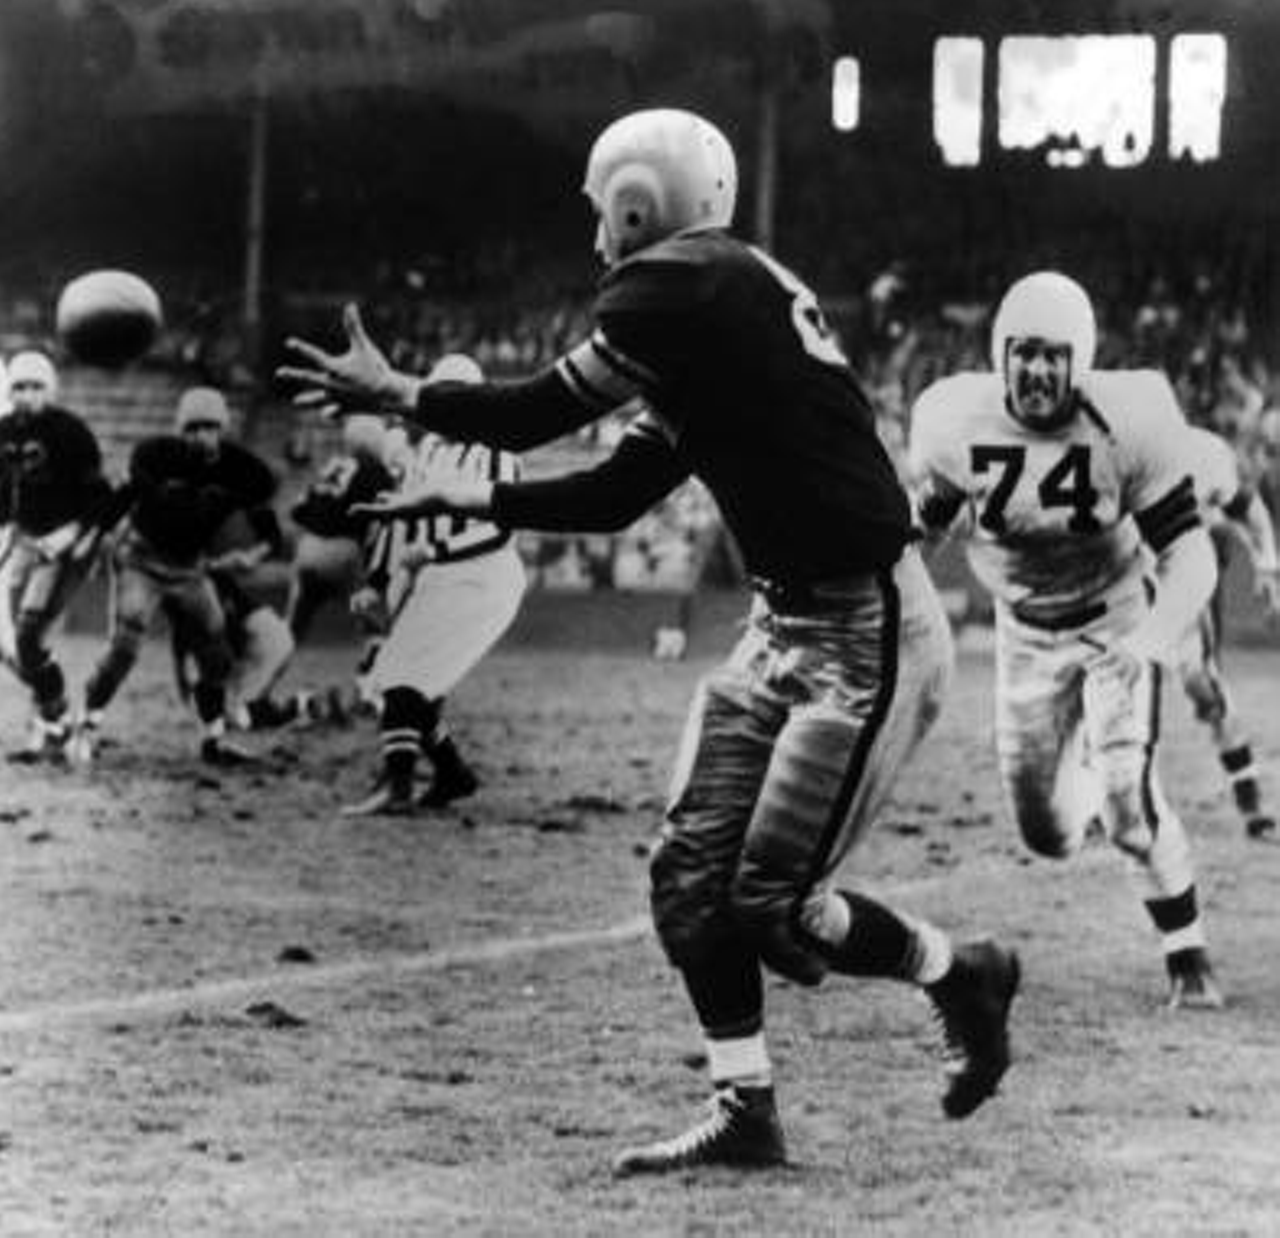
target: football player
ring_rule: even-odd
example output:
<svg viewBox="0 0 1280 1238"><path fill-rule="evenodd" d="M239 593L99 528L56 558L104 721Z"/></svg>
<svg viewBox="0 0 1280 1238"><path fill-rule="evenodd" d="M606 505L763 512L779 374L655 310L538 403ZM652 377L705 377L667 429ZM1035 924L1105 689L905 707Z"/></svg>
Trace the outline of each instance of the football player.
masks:
<svg viewBox="0 0 1280 1238"><path fill-rule="evenodd" d="M28 762L63 759L70 734L70 719L64 672L48 645L49 631L93 565L106 526L118 518L112 487L103 475L101 453L96 437L80 417L57 404L58 376L52 361L40 351L18 352L8 364L10 412L0 420L0 524L9 525L4 550L0 557L0 656L30 692L35 709L28 746L11 754L11 759Z"/></svg>
<svg viewBox="0 0 1280 1238"><path fill-rule="evenodd" d="M513 483L470 477L434 479L382 508L385 515L454 512L510 527L612 529L634 518L691 474L700 477L716 500L756 585L747 634L727 661L702 682L690 711L662 833L651 860L651 903L658 937L681 976L704 1034L713 1089L708 1116L683 1133L621 1153L617 1173L665 1172L716 1164L777 1165L786 1155L765 1039L762 965L811 986L830 972L904 980L928 993L955 1058L942 1106L953 1119L968 1115L995 1092L1008 1064L1007 1018L1018 982L1018 958L992 941L955 946L944 932L857 891L833 888L831 874L875 818L901 766L938 712L951 665L951 640L938 598L913 547L908 500L875 434L873 412L806 284L774 258L731 235L737 167L729 142L714 125L688 112L660 108L624 116L600 134L588 159L585 190L598 216L596 249L605 262L592 335L541 374L512 384L428 384L394 370L367 336L355 307L346 310L347 352L335 356L300 340L291 345L306 361L280 374L307 387L300 401L323 407L379 407L451 438L520 451L554 439L642 396L649 406L618 444L603 474Z"/></svg>
<svg viewBox="0 0 1280 1238"><path fill-rule="evenodd" d="M382 777L372 796L345 809L348 816L412 814L417 804L437 808L474 793L479 781L460 753L442 718L446 696L503 634L515 618L524 590L524 570L509 529L484 521L432 514L382 522L372 552L366 585L352 601L357 612L376 606L386 614L385 634L370 671L370 681L381 702ZM459 474L491 481L513 481L518 467L512 455L476 444L455 443L429 432L412 434L402 449L402 463L392 468L402 488L412 493L434 476ZM439 359L427 381L476 384L484 380L478 365L465 355L451 354ZM426 755L434 768L433 782L419 801L413 797L418 755Z"/></svg>
<svg viewBox="0 0 1280 1238"><path fill-rule="evenodd" d="M387 434L379 419L372 417L348 417L342 424L342 451L328 460L289 513L302 532L295 548L286 616L296 644L301 644L320 610L328 602L339 599L345 608L363 584L366 557L372 549L373 523L368 517L354 514L353 507L393 487L395 481L384 460ZM382 638L376 624L356 616L366 638L356 668L357 697L361 703L375 701L368 676ZM331 705L340 700L341 692L335 687L330 691Z"/></svg>
<svg viewBox="0 0 1280 1238"><path fill-rule="evenodd" d="M1221 665L1221 596L1218 588L1181 644L1177 668L1198 720L1208 727L1221 765L1231 785L1234 801L1243 821L1247 837L1264 842L1278 842L1275 818L1264 810L1252 744L1236 714ZM1189 467L1194 478L1202 517L1214 541L1220 567L1219 582L1229 554L1231 537L1242 541L1250 558L1256 588L1270 618L1280 617L1280 570L1272 515L1258 491L1244 480L1234 447L1223 437L1205 428L1189 427Z"/></svg>
<svg viewBox="0 0 1280 1238"><path fill-rule="evenodd" d="M1162 793L1155 767L1162 664L1173 662L1182 635L1208 600L1217 572L1182 449L1187 428L1166 378L1153 371L1094 371L1096 329L1092 307L1082 287L1060 273L1044 271L1027 276L1009 288L992 323L992 372L963 372L934 383L921 394L912 413L909 452L920 520L927 530L939 534L967 509L969 558L976 577L994 596L996 632L996 739L1002 780L1023 838L1037 854L1062 858L1077 849L1095 815L1128 859L1133 878L1162 942L1174 1006L1221 1006L1207 954L1186 830ZM1146 575L1154 555L1154 601Z"/></svg>
<svg viewBox="0 0 1280 1238"><path fill-rule="evenodd" d="M280 541L279 526L270 503L277 485L270 468L250 451L227 438L231 418L224 395L216 388L192 387L183 393L176 408L175 433L142 439L131 455L127 488L132 504L125 532L113 561L109 646L89 677L73 744L73 758L84 765L92 761L105 710L134 665L154 614L162 608L171 624L182 628L182 643L197 663L199 677L193 689L194 706L202 727L200 758L210 764L228 766L249 763L253 757L226 738L226 688L233 664L222 603L210 574L210 566L232 573L255 565ZM253 546L223 552L211 564L211 544L231 515L242 511L261 540Z"/></svg>

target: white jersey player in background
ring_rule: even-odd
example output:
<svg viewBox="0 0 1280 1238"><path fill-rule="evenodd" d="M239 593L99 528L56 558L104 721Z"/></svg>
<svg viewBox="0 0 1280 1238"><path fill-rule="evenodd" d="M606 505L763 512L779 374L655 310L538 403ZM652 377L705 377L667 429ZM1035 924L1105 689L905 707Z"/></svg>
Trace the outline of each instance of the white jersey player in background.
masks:
<svg viewBox="0 0 1280 1238"><path fill-rule="evenodd" d="M1278 842L1275 818L1264 810L1252 745L1237 716L1220 662L1221 619L1217 592L1181 642L1178 669L1197 718L1209 728L1222 767L1231 783L1234 801L1244 823L1247 836L1259 841ZM1280 617L1280 564L1271 514L1260 494L1243 479L1234 447L1224 437L1203 428L1189 428L1188 466L1193 475L1202 519L1215 537L1235 536L1244 543L1251 562L1255 585L1270 618ZM1225 546L1220 551L1220 561L1225 562Z"/></svg>
<svg viewBox="0 0 1280 1238"><path fill-rule="evenodd" d="M1154 760L1159 733L1160 664L1173 661L1182 636L1208 600L1217 576L1212 548L1201 522L1182 449L1187 427L1166 378L1153 371L1094 371L1096 328L1089 298L1077 284L1056 272L1037 272L1015 283L1005 295L993 323L993 373L966 372L942 379L923 391L913 411L909 452L920 520L929 532L940 533L968 509L970 566L994 598L996 634L996 734L1000 775L1023 839L1037 854L1063 858L1078 849L1092 820L1100 819L1110 840L1125 853L1132 878L1161 940L1171 985L1170 1006L1221 1006L1207 956L1187 833L1161 791Z"/></svg>
<svg viewBox="0 0 1280 1238"><path fill-rule="evenodd" d="M516 616L524 592L525 573L510 532L486 520L443 514L390 520L383 524L371 552L366 586L352 600L357 613L382 610L387 630L370 671L370 684L381 700L382 774L372 796L343 810L348 815L409 815L420 805L437 808L476 791L479 780L462 758L441 717L446 696L500 638ZM471 474L493 482L515 480L519 466L512 454L478 444L457 443L433 433L416 430L392 448L388 466L404 491L416 490L438 474ZM479 368L469 357L452 353L440 359L427 378L428 383L477 383L484 380ZM414 784L418 755L425 754L434 766L433 784L415 801Z"/></svg>

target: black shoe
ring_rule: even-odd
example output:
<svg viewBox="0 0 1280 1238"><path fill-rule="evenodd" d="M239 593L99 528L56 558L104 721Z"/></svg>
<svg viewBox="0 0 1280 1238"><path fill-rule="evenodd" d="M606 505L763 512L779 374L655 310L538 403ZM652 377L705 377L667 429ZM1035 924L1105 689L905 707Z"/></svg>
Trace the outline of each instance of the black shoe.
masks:
<svg viewBox="0 0 1280 1238"><path fill-rule="evenodd" d="M249 729L256 730L280 729L298 720L300 712L299 702L295 697L281 703L270 696L264 696L248 701L245 706L249 722Z"/></svg>
<svg viewBox="0 0 1280 1238"><path fill-rule="evenodd" d="M418 804L423 807L432 808L444 807L456 800L471 796L478 790L480 783L473 771L464 764L444 771L437 770L431 784L418 798Z"/></svg>
<svg viewBox="0 0 1280 1238"><path fill-rule="evenodd" d="M1016 953L987 940L956 947L952 967L941 981L925 989L942 1030L950 1080L941 1102L946 1116L955 1119L966 1117L996 1092L1010 1062L1008 1024L1010 1008L1020 983L1020 962Z"/></svg>
<svg viewBox="0 0 1280 1238"><path fill-rule="evenodd" d="M658 1174L705 1166L763 1167L785 1165L787 1160L785 1140L771 1087L725 1087L717 1090L709 1103L708 1116L685 1132L670 1139L626 1150L615 1159L613 1169L616 1176L650 1173Z"/></svg>
<svg viewBox="0 0 1280 1238"><path fill-rule="evenodd" d="M1276 821L1272 816L1257 815L1248 819L1245 826L1246 835L1249 839L1260 842L1273 843L1280 842L1280 834L1278 834Z"/></svg>
<svg viewBox="0 0 1280 1238"><path fill-rule="evenodd" d="M383 782L368 797L355 803L343 806L340 814L345 817L390 816L415 816L416 806L411 794L394 790Z"/></svg>
<svg viewBox="0 0 1280 1238"><path fill-rule="evenodd" d="M1225 999L1216 982L1206 951L1201 947L1191 947L1168 954L1165 960L1170 982L1167 1009L1218 1010L1225 1006Z"/></svg>
<svg viewBox="0 0 1280 1238"><path fill-rule="evenodd" d="M258 763L258 758L248 751L222 737L210 736L203 740L200 747L200 758L204 763L218 767L226 768L252 766Z"/></svg>

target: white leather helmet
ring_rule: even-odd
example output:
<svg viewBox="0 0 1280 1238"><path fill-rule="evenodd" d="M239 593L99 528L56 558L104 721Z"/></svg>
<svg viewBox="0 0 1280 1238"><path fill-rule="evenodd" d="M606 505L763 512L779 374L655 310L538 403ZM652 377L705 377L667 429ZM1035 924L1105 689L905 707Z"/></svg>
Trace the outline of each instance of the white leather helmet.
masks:
<svg viewBox="0 0 1280 1238"><path fill-rule="evenodd" d="M345 418L342 424L341 437L344 450L352 455L365 457L374 460L381 460L384 456L387 431L386 425L381 417L365 413L356 413Z"/></svg>
<svg viewBox="0 0 1280 1238"><path fill-rule="evenodd" d="M477 362L465 353L449 353L441 356L426 376L425 382L429 385L440 383L458 383L468 385L478 385L484 382L483 371Z"/></svg>
<svg viewBox="0 0 1280 1238"><path fill-rule="evenodd" d="M35 389L36 397L33 401L28 395L21 396L21 407L42 408L56 399L59 385L58 372L53 362L45 353L35 350L24 350L15 354L8 363L7 388L12 401L14 385Z"/></svg>
<svg viewBox="0 0 1280 1238"><path fill-rule="evenodd" d="M1061 273L1046 270L1032 273L1013 283L1002 300L993 321L991 349L993 367L1002 374L1005 370L1008 344L1011 340L1032 337L1071 346L1071 381L1074 386L1092 367L1097 341L1096 321L1089 297L1080 285Z"/></svg>
<svg viewBox="0 0 1280 1238"><path fill-rule="evenodd" d="M695 114L679 109L652 109L629 114L610 124L598 137L588 158L584 190L600 215L596 249L608 264L675 233L692 227L728 227L733 217L737 188L737 168L732 146L718 128Z"/></svg>

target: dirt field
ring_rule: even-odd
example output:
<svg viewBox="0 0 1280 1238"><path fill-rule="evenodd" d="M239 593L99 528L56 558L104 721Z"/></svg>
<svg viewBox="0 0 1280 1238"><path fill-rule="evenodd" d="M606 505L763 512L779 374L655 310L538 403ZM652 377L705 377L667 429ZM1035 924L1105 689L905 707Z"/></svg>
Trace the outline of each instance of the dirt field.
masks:
<svg viewBox="0 0 1280 1238"><path fill-rule="evenodd" d="M1022 949L1028 981L1015 1013L1016 1062L1002 1095L965 1124L945 1123L937 1107L941 1079L922 1002L894 986L833 981L816 993L771 987L772 1044L796 1168L762 1174L613 1182L607 1164L619 1145L675 1130L704 1098L696 1029L646 927L645 855L690 686L705 661L660 665L639 656L517 646L492 658L453 703L454 726L486 778L484 793L458 810L410 821L343 821L337 807L366 789L373 766L373 724L280 735L267 771L209 774L191 760L192 730L174 703L155 648L129 687L95 775L0 767L0 1235L244 1236L411 1235L1275 1235L1280 1228L1280 849L1245 843L1204 742L1181 700L1170 700L1164 771L1198 841L1211 934L1231 1006L1223 1014L1166 1014L1158 948L1115 857L1095 848L1065 866L1029 860L1015 839L993 784L988 656L966 652L951 708L874 839L852 864L863 883L963 934L993 930ZM1233 655L1239 701L1270 767L1280 758L1275 650ZM0 702L0 739L17 740L23 710L9 687ZM308 654L301 678L339 678L342 654ZM72 650L77 682L92 645L77 637Z"/></svg>

